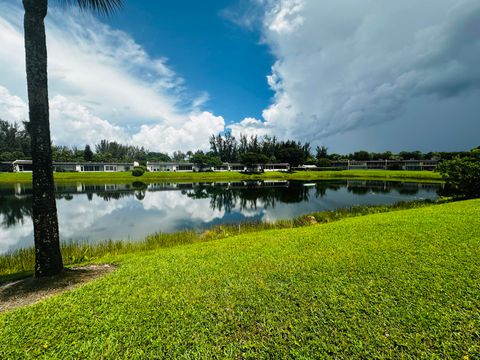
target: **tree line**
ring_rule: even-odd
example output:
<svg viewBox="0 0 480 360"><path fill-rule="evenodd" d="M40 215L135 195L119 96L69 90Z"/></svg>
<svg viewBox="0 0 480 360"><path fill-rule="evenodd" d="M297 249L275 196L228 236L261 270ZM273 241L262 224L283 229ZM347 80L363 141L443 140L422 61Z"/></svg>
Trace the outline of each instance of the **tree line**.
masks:
<svg viewBox="0 0 480 360"><path fill-rule="evenodd" d="M398 153L394 153L390 151L382 152L370 152L362 150L344 155L335 153L329 153L327 146L317 146L313 152L309 142L302 143L291 140L283 141L278 141L276 137L264 136L264 137L240 135L239 141L228 132L224 135L211 135L210 140L210 152L206 154L212 157L216 157L223 162L240 162L245 164L254 163L288 163L294 167L303 164L324 167L330 166L332 161L351 160L361 161L380 160L451 160L457 158L480 158L480 146L469 151L453 152L432 152L424 153L420 151L402 151Z"/></svg>
<svg viewBox="0 0 480 360"><path fill-rule="evenodd" d="M304 164L328 167L332 161L347 160L363 161L368 160L450 160L456 158L467 158L475 154L480 158L480 146L470 151L456 152L438 152L402 151L398 153L358 151L344 155L328 152L328 148L324 146L317 146L313 151L309 142L304 143L292 140L280 141L275 137L265 136L264 137L240 135L238 141L229 131L224 134L212 135L209 139L210 149L206 152L199 150L192 150L185 152L179 150L170 154L161 152L153 152L141 147L123 144L114 141L102 140L93 146L87 145L83 148L52 145L52 156L54 161L75 162L132 162L137 161L141 163L152 162L192 162L203 167L220 165L225 162L230 163L255 164L262 163L288 163L295 167ZM18 159L31 159L30 137L28 130L28 123L24 123L23 129L19 125L0 120L0 161L12 161Z"/></svg>

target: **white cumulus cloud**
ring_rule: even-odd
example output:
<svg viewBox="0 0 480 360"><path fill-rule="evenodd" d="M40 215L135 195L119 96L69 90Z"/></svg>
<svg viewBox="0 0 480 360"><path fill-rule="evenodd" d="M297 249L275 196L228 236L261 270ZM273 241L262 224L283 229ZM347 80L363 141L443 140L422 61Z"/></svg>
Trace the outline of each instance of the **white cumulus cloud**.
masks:
<svg viewBox="0 0 480 360"><path fill-rule="evenodd" d="M52 138L57 145L80 145L96 142L103 138L128 143L134 143L155 151L171 151L179 149L194 149L208 144L208 136L224 130L224 119L202 111L202 107L209 99L208 93L189 94L184 81L172 68L166 58L153 58L127 33L113 29L88 14L59 10L52 7L46 19L47 42L49 59L49 91L50 95ZM20 1L0 2L0 83L0 118L16 123L27 119L27 105L23 33L23 10Z"/></svg>
<svg viewBox="0 0 480 360"><path fill-rule="evenodd" d="M193 113L188 116L188 120L182 122L179 126L159 124L155 125L143 125L138 133L133 136L133 143L150 149L159 148L170 153L176 150L181 150L185 151L199 149L206 149L209 147L208 143L210 135L219 133L224 130L225 124L223 117L214 115L209 112L202 112L197 114Z"/></svg>
<svg viewBox="0 0 480 360"><path fill-rule="evenodd" d="M24 121L28 121L28 109L24 101L19 97L11 94L8 89L0 85L0 119L4 119L14 123L20 124Z"/></svg>
<svg viewBox="0 0 480 360"><path fill-rule="evenodd" d="M77 143L86 144L94 144L98 143L103 139L114 139L123 143L129 142L129 137L121 127L113 125L107 121L95 116L87 107L70 101L63 96L57 94L50 102L50 110L52 135L53 143L64 143L73 144Z"/></svg>

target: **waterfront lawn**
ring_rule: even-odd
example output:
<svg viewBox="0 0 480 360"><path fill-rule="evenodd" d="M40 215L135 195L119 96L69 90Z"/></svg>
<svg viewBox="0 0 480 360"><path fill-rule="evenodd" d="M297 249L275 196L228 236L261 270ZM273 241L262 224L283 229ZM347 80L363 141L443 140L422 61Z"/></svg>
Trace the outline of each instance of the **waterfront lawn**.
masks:
<svg viewBox="0 0 480 360"><path fill-rule="evenodd" d="M165 358L386 358L437 358L474 359L480 357L480 216L480 200L474 200L345 219L331 223L292 229L263 231L220 240L115 257L121 266L118 270L102 279L37 304L0 315L0 359L10 359L40 357L49 359L104 358L120 359Z"/></svg>
<svg viewBox="0 0 480 360"><path fill-rule="evenodd" d="M280 172L268 172L261 174L256 174L249 175L236 172L214 172L194 173L188 172L184 173L176 172L148 172L140 177L133 177L130 172L125 172L111 173L107 172L91 173L55 173L55 181L58 183L79 182L87 182L128 183L139 181L146 183L163 182L215 182L245 180L267 180L271 179L286 180L311 180L334 179L358 179L416 181L420 181L424 182L429 181L437 182L442 180L439 173L428 171L407 171L385 170L346 170L342 171L298 171L290 173ZM26 183L31 182L31 174L27 173L0 173L0 183L8 183L17 182Z"/></svg>

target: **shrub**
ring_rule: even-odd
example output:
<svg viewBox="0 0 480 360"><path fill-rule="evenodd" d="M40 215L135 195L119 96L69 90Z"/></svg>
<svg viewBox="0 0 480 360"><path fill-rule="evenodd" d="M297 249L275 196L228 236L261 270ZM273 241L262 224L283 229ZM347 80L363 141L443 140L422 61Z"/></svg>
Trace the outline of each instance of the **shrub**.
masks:
<svg viewBox="0 0 480 360"><path fill-rule="evenodd" d="M476 198L480 197L480 161L466 158L457 158L452 160L443 162L438 166L437 171L439 171L446 182L442 195L455 196L459 196L469 198Z"/></svg>
<svg viewBox="0 0 480 360"><path fill-rule="evenodd" d="M136 166L132 171L132 175L136 177L138 177L142 176L145 172L145 168L140 166Z"/></svg>

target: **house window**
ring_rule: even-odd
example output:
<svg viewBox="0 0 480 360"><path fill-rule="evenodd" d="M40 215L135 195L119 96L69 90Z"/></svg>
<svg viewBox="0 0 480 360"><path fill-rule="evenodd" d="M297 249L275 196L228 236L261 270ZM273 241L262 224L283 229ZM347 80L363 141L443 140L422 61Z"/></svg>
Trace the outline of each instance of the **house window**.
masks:
<svg viewBox="0 0 480 360"><path fill-rule="evenodd" d="M82 166L81 169L82 172L98 172L103 170L103 166L102 168L99 166L93 166L90 165L86 166Z"/></svg>
<svg viewBox="0 0 480 360"><path fill-rule="evenodd" d="M193 169L194 168L190 165L179 165L178 168L179 171L192 171Z"/></svg>

